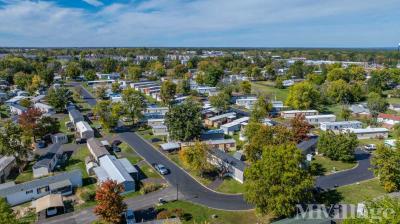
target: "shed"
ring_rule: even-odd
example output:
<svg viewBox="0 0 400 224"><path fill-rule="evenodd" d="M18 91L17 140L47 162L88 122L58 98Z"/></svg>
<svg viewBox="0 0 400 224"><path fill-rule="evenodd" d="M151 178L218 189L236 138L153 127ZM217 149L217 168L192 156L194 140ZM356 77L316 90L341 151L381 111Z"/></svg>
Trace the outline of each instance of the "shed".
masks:
<svg viewBox="0 0 400 224"><path fill-rule="evenodd" d="M93 138L94 136L94 131L89 124L85 121L80 121L76 123L76 129L78 133L81 138L86 139Z"/></svg>
<svg viewBox="0 0 400 224"><path fill-rule="evenodd" d="M60 144L64 144L68 143L68 137L63 133L55 133L57 134L53 134L51 137L52 143L54 144L58 143Z"/></svg>
<svg viewBox="0 0 400 224"><path fill-rule="evenodd" d="M161 149L164 151L173 151L179 149L180 147L179 143L173 142L167 142L169 143L160 144Z"/></svg>

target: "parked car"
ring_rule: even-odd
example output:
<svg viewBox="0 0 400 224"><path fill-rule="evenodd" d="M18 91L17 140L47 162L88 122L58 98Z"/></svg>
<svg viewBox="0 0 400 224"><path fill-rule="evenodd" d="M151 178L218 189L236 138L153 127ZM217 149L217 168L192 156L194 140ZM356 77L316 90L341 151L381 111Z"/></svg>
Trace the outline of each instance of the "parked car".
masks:
<svg viewBox="0 0 400 224"><path fill-rule="evenodd" d="M86 143L86 139L82 138L77 138L76 140L75 138L75 143L78 144L82 144Z"/></svg>
<svg viewBox="0 0 400 224"><path fill-rule="evenodd" d="M115 145L113 145L112 148L113 152L121 152L121 148Z"/></svg>
<svg viewBox="0 0 400 224"><path fill-rule="evenodd" d="M114 140L111 145L113 146L117 146L121 144L122 142L119 140Z"/></svg>
<svg viewBox="0 0 400 224"><path fill-rule="evenodd" d="M168 174L168 170L164 165L160 164L155 164L154 167L160 174L164 175Z"/></svg>
<svg viewBox="0 0 400 224"><path fill-rule="evenodd" d="M47 216L50 216L48 217L56 215L58 212L57 208L51 208L47 209L47 210L46 214L47 212Z"/></svg>
<svg viewBox="0 0 400 224"><path fill-rule="evenodd" d="M37 148L40 148L41 149L46 147L47 145L45 141L43 140L41 140L37 142Z"/></svg>
<svg viewBox="0 0 400 224"><path fill-rule="evenodd" d="M365 145L364 148L366 150L371 151L376 150L376 145L374 144L367 144L369 145Z"/></svg>
<svg viewBox="0 0 400 224"><path fill-rule="evenodd" d="M125 220L126 224L132 224L136 223L134 212L132 209L127 209L124 215L125 216Z"/></svg>

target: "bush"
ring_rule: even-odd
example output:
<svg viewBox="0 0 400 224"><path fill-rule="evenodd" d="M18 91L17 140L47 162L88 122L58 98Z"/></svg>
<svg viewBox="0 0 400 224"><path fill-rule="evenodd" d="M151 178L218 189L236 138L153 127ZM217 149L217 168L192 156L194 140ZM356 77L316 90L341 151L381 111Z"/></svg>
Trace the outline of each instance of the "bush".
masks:
<svg viewBox="0 0 400 224"><path fill-rule="evenodd" d="M163 210L158 213L156 218L159 220L171 218L171 214L172 215L168 210Z"/></svg>
<svg viewBox="0 0 400 224"><path fill-rule="evenodd" d="M140 190L141 195L142 194L146 194L156 191L162 187L162 185L153 183L145 183Z"/></svg>
<svg viewBox="0 0 400 224"><path fill-rule="evenodd" d="M85 201L85 202L94 201L96 193L93 191L85 191L80 194L81 199Z"/></svg>

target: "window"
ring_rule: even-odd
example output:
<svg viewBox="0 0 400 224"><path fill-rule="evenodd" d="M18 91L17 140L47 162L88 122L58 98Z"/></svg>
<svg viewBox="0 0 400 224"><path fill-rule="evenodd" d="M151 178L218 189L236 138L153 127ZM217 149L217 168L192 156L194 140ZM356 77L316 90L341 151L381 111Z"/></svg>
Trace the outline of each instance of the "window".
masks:
<svg viewBox="0 0 400 224"><path fill-rule="evenodd" d="M39 194L49 191L49 186L44 186L46 187L41 187L37 189L37 194Z"/></svg>
<svg viewBox="0 0 400 224"><path fill-rule="evenodd" d="M30 190L26 191L26 194L32 194L33 192L33 190Z"/></svg>

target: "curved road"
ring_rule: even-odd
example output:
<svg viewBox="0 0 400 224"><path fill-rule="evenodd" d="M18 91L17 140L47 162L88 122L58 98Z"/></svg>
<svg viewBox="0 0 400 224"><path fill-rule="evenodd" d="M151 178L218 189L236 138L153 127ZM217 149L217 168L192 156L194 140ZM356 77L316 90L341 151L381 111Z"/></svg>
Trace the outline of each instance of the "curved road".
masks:
<svg viewBox="0 0 400 224"><path fill-rule="evenodd" d="M246 210L254 207L244 200L243 195L233 195L218 193L211 190L202 185L173 162L168 159L164 155L145 140L140 137L135 133L129 132L122 133L118 135L149 163L163 163L170 171L169 175L165 175L166 180L183 194L187 200L207 206L212 208L230 210ZM357 167L353 169L326 176L317 177L316 186L327 189L350 184L369 179L374 177L372 172L367 169L370 167L370 154L367 153L361 150L356 150L356 159L359 163ZM81 94L88 104L92 106L96 105L96 99L84 88L82 88ZM75 86L81 85L78 83L71 84Z"/></svg>
<svg viewBox="0 0 400 224"><path fill-rule="evenodd" d="M325 176L321 176L317 178L316 182L316 186L325 189L330 189L336 186L342 186L351 184L369 179L374 178L374 173L368 169L371 167L370 160L371 155L368 153L358 148L355 153L355 157L358 163L358 166L352 169Z"/></svg>

